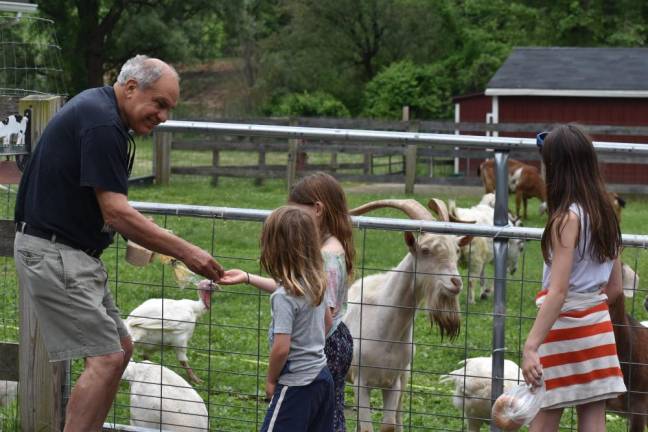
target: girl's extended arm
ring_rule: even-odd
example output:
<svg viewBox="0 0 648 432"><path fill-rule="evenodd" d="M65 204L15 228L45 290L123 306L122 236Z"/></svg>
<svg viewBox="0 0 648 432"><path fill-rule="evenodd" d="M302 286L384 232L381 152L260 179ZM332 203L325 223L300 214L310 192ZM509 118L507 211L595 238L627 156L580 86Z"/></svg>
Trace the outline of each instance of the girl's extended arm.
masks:
<svg viewBox="0 0 648 432"><path fill-rule="evenodd" d="M291 334L283 334L275 333L273 343L270 355L266 384L266 397L271 398L273 394L279 377L289 355L291 340Z"/></svg>
<svg viewBox="0 0 648 432"><path fill-rule="evenodd" d="M231 269L225 271L223 277L219 280L219 284L224 285L233 285L245 283L249 284L269 293L275 292L277 285L273 279L264 277L247 272L240 269Z"/></svg>
<svg viewBox="0 0 648 432"><path fill-rule="evenodd" d="M551 234L552 262L551 276L547 295L539 310L535 321L524 346L522 371L526 382L535 385L540 385L542 373L542 368L537 351L539 347L545 339L558 317L567 295L573 260L573 255L579 230L579 221L578 216L569 211L566 221L563 225L559 223L555 224ZM558 231L562 225L559 240Z"/></svg>

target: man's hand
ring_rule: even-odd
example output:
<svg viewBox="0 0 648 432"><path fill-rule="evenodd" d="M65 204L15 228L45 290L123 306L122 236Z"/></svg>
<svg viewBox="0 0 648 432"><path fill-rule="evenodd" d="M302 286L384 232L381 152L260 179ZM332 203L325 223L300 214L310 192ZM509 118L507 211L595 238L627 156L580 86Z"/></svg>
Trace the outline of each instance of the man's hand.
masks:
<svg viewBox="0 0 648 432"><path fill-rule="evenodd" d="M191 249L187 256L182 260L189 269L211 280L218 282L224 273L223 267L206 251L194 245L193 244Z"/></svg>

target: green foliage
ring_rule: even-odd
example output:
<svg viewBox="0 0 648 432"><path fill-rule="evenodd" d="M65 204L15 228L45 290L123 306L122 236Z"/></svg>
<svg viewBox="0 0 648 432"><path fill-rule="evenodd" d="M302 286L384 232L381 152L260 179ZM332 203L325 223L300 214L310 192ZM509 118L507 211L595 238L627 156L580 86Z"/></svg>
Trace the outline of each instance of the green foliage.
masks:
<svg viewBox="0 0 648 432"><path fill-rule="evenodd" d="M38 0L40 14L55 21L70 94L88 87L102 84L105 77L112 78L123 61L137 53L143 53L182 63L211 60L224 55L240 58L246 101L243 107L250 115L269 104L274 107L281 95L323 92L338 100L354 115L397 116L404 101L414 107L416 116L447 118L452 108L451 96L481 91L515 46L602 46L643 47L648 39L648 3L637 0L558 0L551 2L540 0L332 0L220 0ZM389 88L380 90L378 82L386 82Z"/></svg>
<svg viewBox="0 0 648 432"><path fill-rule="evenodd" d="M449 115L446 102L451 96L449 83L446 76L442 74L441 68L435 65L419 66L409 61L393 63L368 83L365 89L365 104L364 115L372 117L393 118L397 119L401 117L402 107L408 104L414 117L425 118L443 118Z"/></svg>
<svg viewBox="0 0 648 432"><path fill-rule="evenodd" d="M320 91L312 93L307 92L287 94L280 98L277 104L271 107L268 114L277 116L332 117L350 117L349 111L344 104L331 95Z"/></svg>
<svg viewBox="0 0 648 432"><path fill-rule="evenodd" d="M198 59L203 60L220 54L223 41L223 25L216 8L218 3L206 0L91 0L79 2L72 0L39 0L39 13L46 18L52 19L57 27L64 65L68 73L67 82L69 93L73 95L86 88L102 85L105 75L113 76L124 61L138 53L159 57L171 62L187 62Z"/></svg>

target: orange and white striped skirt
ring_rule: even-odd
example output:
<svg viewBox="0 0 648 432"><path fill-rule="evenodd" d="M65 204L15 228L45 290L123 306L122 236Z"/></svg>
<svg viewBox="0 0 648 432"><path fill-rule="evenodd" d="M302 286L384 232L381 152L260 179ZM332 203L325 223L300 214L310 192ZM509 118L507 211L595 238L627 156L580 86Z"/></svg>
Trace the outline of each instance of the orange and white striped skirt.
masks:
<svg viewBox="0 0 648 432"><path fill-rule="evenodd" d="M575 293L569 292L559 316L538 351L543 370L543 377L546 388L542 409L549 409L580 405L600 400L612 398L626 392L618 358L612 324L605 294L593 293ZM536 304L539 308L546 296L547 289L537 293Z"/></svg>

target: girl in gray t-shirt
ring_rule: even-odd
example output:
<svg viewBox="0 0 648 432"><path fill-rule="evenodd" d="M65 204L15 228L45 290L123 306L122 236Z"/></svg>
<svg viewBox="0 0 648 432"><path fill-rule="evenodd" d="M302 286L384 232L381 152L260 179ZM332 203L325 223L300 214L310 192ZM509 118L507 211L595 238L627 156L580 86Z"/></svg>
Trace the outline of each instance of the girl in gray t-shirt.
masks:
<svg viewBox="0 0 648 432"><path fill-rule="evenodd" d="M325 335L324 321L326 304L323 300L326 289L326 280L320 248L319 232L313 216L296 206L283 206L272 212L265 222L261 237L261 265L279 286L271 296L272 321L269 330L269 337L271 348L266 385L266 394L271 400L261 431L333 431L334 390L333 380L326 364L326 357L324 353Z"/></svg>

